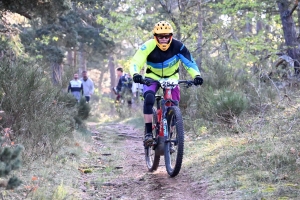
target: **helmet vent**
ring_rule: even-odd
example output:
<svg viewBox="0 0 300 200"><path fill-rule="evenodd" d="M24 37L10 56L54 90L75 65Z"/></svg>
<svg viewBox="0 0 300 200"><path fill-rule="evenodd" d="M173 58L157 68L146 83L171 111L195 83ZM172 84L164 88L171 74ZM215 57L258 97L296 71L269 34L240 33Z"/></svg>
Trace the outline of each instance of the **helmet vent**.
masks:
<svg viewBox="0 0 300 200"><path fill-rule="evenodd" d="M173 34L173 29L170 23L169 23L165 21L161 21L156 24L155 25L153 30L153 34Z"/></svg>

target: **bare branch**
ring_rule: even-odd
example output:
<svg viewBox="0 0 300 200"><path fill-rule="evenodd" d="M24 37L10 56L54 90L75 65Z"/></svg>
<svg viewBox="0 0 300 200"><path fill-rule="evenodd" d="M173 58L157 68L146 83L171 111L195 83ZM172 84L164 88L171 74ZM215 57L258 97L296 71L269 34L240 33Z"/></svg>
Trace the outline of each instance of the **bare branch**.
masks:
<svg viewBox="0 0 300 200"><path fill-rule="evenodd" d="M298 6L298 0L295 0L295 3L290 13L291 16L295 10Z"/></svg>
<svg viewBox="0 0 300 200"><path fill-rule="evenodd" d="M32 18L32 16L27 13L26 13L22 11L16 10L18 11L14 11L17 13L31 20Z"/></svg>

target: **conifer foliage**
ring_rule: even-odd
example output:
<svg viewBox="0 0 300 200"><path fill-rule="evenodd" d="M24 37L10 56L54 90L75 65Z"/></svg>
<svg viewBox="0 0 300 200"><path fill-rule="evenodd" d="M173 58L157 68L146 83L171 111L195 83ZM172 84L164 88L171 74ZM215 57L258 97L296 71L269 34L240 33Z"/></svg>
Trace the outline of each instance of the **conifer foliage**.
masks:
<svg viewBox="0 0 300 200"><path fill-rule="evenodd" d="M89 115L91 108L88 102L87 104L85 98L81 98L81 99L78 105L78 112L76 116L74 117L77 124L80 125L84 122L82 121L85 120L89 117Z"/></svg>
<svg viewBox="0 0 300 200"><path fill-rule="evenodd" d="M9 176L12 171L20 168L21 166L21 160L20 155L23 148L19 145L13 148L8 146L3 147L4 140L0 139L0 146L1 144L0 153L0 177L5 177ZM20 179L14 176L11 176L8 181L0 184L2 187L6 187L6 189L12 189L20 185L21 183Z"/></svg>
<svg viewBox="0 0 300 200"><path fill-rule="evenodd" d="M45 0L4 0L0 1L0 11L10 11L14 13L17 13L29 19L32 19L38 17L44 17L42 18L48 21L52 21L56 19L58 14L66 10L70 7L68 1L64 0L49 1Z"/></svg>

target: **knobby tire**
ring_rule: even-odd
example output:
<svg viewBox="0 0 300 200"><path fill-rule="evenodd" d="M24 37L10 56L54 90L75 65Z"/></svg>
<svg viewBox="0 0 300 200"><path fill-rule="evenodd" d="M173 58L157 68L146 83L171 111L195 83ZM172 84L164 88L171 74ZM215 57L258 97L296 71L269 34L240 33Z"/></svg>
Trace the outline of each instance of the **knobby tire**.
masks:
<svg viewBox="0 0 300 200"><path fill-rule="evenodd" d="M171 177L175 177L179 172L181 168L182 164L184 148L184 132L182 115L180 109L176 106L172 106L168 108L166 119L167 117L168 135L167 139L169 140L173 140L172 144L176 152L170 153L170 146L171 142L166 142L164 146L164 150L165 162L167 172ZM173 133L171 136L171 131L173 131Z"/></svg>
<svg viewBox="0 0 300 200"><path fill-rule="evenodd" d="M145 158L147 167L150 172L156 171L159 165L160 159L160 155L156 155L155 152L155 150L153 150L153 146L147 146L149 147L145 147ZM157 113L155 108L153 108L153 116L152 121L153 125L156 125L157 123ZM156 128L152 130L153 135L156 139L157 134ZM146 128L145 131L146 133Z"/></svg>

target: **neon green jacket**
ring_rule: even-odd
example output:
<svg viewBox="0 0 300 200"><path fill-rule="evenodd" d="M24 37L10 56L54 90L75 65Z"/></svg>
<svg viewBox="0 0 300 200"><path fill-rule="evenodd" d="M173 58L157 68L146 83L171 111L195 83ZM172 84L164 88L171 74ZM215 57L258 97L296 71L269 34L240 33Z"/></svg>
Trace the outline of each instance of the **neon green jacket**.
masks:
<svg viewBox="0 0 300 200"><path fill-rule="evenodd" d="M158 48L154 39L150 39L143 44L138 50L133 57L131 61L130 68L130 72L132 76L136 73L140 73L141 69L143 69L145 62L147 65L145 77L155 79L153 80L158 80L162 78L169 78L179 80L179 67L180 61L182 62L184 67L193 79L196 75L200 75L200 72L196 63L188 50L183 43L177 40L173 39L169 48L165 51L163 51Z"/></svg>

